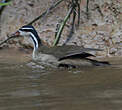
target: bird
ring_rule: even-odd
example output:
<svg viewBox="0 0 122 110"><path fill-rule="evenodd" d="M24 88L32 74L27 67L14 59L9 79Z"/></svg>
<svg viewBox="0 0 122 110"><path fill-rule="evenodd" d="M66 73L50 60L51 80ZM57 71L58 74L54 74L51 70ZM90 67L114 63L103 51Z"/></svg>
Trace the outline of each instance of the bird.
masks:
<svg viewBox="0 0 122 110"><path fill-rule="evenodd" d="M95 60L88 57L94 57L96 56L90 53L92 51L102 51L102 49L88 48L84 48L80 46L70 45L56 46L50 47L43 44L42 41L39 36L35 28L31 25L24 25L13 34L16 36L20 36L29 37L31 40L33 44L33 48L32 59L35 61L40 63L41 64L47 64L52 65L56 67L74 68L86 66L104 66L109 65L111 64L107 61L101 61Z"/></svg>

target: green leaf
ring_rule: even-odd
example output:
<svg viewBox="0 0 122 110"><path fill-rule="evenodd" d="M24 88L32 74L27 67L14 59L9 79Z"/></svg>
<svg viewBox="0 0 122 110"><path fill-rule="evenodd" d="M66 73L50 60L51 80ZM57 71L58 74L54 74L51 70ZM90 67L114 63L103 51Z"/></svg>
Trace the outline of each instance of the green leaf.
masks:
<svg viewBox="0 0 122 110"><path fill-rule="evenodd" d="M0 6L5 6L11 4L11 2L6 2L8 3L0 3Z"/></svg>

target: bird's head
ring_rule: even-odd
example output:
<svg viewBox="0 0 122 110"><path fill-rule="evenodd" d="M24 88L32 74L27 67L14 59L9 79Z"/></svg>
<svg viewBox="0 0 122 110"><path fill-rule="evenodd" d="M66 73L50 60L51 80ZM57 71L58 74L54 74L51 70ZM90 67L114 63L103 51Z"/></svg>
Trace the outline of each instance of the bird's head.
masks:
<svg viewBox="0 0 122 110"><path fill-rule="evenodd" d="M37 33L34 27L30 25L24 25L26 26L22 26L15 34L15 36L27 36L33 34L37 34Z"/></svg>
<svg viewBox="0 0 122 110"><path fill-rule="evenodd" d="M41 40L38 35L37 31L35 29L32 25L26 25L24 26L23 26L19 29L18 30L14 35L17 36L25 36L23 37L28 36L31 38L31 39L34 45L34 48L38 48L41 43L42 45Z"/></svg>

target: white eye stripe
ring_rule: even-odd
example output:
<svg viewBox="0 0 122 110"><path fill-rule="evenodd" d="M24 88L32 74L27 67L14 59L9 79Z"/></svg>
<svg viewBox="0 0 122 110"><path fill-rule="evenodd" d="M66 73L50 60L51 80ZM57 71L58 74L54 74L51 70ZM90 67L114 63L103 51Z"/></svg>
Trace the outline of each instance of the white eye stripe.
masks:
<svg viewBox="0 0 122 110"><path fill-rule="evenodd" d="M29 29L33 30L33 28L20 28L23 29Z"/></svg>

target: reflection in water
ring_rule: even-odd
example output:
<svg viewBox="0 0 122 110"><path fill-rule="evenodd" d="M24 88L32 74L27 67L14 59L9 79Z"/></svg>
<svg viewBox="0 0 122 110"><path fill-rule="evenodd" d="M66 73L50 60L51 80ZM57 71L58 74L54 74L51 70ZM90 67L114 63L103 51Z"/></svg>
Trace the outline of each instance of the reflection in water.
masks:
<svg viewBox="0 0 122 110"><path fill-rule="evenodd" d="M4 59L0 57L0 110L55 110L108 110L121 110L122 106L122 64L120 59L116 59L114 62L114 66L107 67L87 68L78 69L71 70L59 69L61 70L55 69L46 69L42 68L41 69L39 65L34 65L33 63L26 60L22 61L8 58L9 59Z"/></svg>

